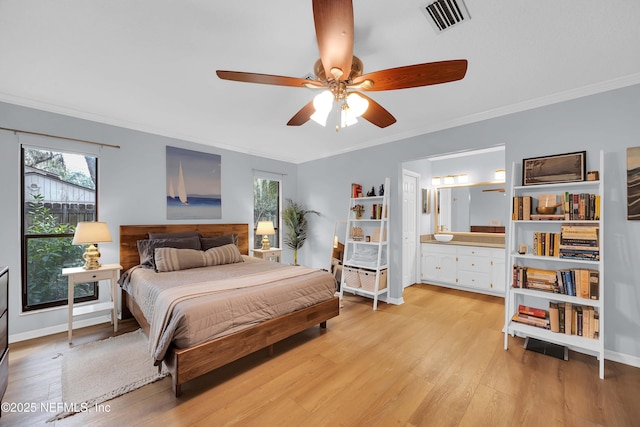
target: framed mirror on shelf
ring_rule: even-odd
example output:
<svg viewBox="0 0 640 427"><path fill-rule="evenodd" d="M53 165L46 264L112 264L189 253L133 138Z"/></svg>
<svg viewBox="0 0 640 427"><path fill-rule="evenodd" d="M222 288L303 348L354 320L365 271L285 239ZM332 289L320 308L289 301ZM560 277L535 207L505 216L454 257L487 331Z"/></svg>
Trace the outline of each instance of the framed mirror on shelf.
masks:
<svg viewBox="0 0 640 427"><path fill-rule="evenodd" d="M480 183L461 186L448 186L436 187L434 194L433 214L434 222L434 233L444 232L449 233L493 233L504 234L506 225L509 219L509 204L505 189L505 183Z"/></svg>

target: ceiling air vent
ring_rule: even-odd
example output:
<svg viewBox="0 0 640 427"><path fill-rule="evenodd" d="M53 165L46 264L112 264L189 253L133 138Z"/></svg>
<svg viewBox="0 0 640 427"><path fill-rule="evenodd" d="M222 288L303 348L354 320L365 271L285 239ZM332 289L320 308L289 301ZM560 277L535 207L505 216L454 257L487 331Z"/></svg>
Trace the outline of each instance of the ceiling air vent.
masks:
<svg viewBox="0 0 640 427"><path fill-rule="evenodd" d="M471 18L463 0L438 0L428 4L421 5L421 9L437 33L440 33L452 27L469 20Z"/></svg>

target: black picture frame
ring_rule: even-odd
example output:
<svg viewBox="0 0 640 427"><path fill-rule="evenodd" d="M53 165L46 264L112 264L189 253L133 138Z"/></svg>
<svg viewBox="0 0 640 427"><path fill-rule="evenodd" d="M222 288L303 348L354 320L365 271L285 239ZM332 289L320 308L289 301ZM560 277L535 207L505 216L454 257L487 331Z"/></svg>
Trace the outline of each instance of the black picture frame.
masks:
<svg viewBox="0 0 640 427"><path fill-rule="evenodd" d="M570 182L585 181L586 177L586 151L568 153L523 159L522 170L522 186Z"/></svg>

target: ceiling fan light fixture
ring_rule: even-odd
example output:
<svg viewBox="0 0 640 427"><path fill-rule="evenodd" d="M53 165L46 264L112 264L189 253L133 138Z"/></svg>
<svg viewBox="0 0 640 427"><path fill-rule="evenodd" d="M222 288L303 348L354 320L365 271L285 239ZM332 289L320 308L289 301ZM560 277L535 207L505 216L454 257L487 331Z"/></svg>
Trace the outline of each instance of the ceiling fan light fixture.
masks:
<svg viewBox="0 0 640 427"><path fill-rule="evenodd" d="M314 97L313 105L316 111L309 117L314 121L322 126L326 126L327 119L333 107L333 95L330 91L326 90L320 93Z"/></svg>
<svg viewBox="0 0 640 427"><path fill-rule="evenodd" d="M340 108L340 128L342 128L355 125L358 122L357 117L358 117L345 101Z"/></svg>
<svg viewBox="0 0 640 427"><path fill-rule="evenodd" d="M368 100L362 97L358 94L353 92L348 95L346 100L348 107L351 112L355 117L359 117L366 112L369 105Z"/></svg>

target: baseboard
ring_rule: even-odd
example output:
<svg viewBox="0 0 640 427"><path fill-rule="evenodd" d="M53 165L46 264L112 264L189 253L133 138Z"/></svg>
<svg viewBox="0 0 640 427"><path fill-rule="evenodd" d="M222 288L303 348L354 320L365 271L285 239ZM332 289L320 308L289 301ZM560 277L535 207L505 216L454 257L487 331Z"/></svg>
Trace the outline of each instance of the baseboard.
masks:
<svg viewBox="0 0 640 427"><path fill-rule="evenodd" d="M635 367L640 368L640 357L633 356L626 354L621 353L608 350L605 350L605 360L609 360Z"/></svg>
<svg viewBox="0 0 640 427"><path fill-rule="evenodd" d="M13 343L46 336L68 331L68 323L63 323L65 324L56 325L23 333L9 335L9 344ZM97 325L104 323L111 322L111 317L108 315L99 316L81 320L74 320L74 329Z"/></svg>

